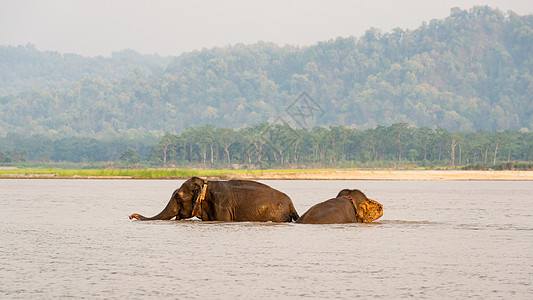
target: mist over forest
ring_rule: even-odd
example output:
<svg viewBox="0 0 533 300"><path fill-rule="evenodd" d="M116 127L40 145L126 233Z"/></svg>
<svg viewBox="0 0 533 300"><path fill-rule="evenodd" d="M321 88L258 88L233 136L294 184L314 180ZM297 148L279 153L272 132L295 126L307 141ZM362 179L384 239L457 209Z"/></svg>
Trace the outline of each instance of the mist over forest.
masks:
<svg viewBox="0 0 533 300"><path fill-rule="evenodd" d="M286 109L305 91L324 112L311 123L313 127L344 127L354 130L371 130L383 125L391 129L396 124L404 124L408 127L453 132L499 132L507 130L526 135L533 130L533 15L522 16L483 6L464 10L453 8L448 18L423 23L415 30L394 29L389 33L370 27L362 37L339 37L307 47L280 46L266 41L250 45L238 44L223 48L203 49L172 57L145 55L129 50L114 53L111 57L91 57L38 50L31 44L23 46L0 46L0 137L4 142L0 151L23 151L15 140L42 139L53 141L75 139L111 140L116 138L142 141L152 144L167 133L178 136L188 128L210 125L234 131L273 121L286 114ZM113 151L114 158L125 149ZM144 147L143 153L149 158L149 151Z"/></svg>

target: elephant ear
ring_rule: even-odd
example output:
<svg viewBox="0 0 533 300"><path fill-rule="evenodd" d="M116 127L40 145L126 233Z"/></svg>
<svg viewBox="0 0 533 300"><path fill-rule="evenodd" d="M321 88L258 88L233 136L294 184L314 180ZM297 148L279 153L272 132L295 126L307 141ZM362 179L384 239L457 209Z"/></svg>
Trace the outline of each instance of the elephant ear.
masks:
<svg viewBox="0 0 533 300"><path fill-rule="evenodd" d="M191 186L192 197L193 205L193 209L196 205L196 202L198 198L200 195L202 187L197 183L192 183Z"/></svg>
<svg viewBox="0 0 533 300"><path fill-rule="evenodd" d="M344 189L342 190L338 193L337 197L347 196L350 195L350 190L348 189Z"/></svg>
<svg viewBox="0 0 533 300"><path fill-rule="evenodd" d="M195 217L202 218L201 215L201 206L202 208L201 201L204 199L200 198L202 194L202 186L196 183L194 183L195 185L194 191L193 204L192 217Z"/></svg>
<svg viewBox="0 0 533 300"><path fill-rule="evenodd" d="M193 202L201 189L201 185L196 182L194 177L185 182L180 190L180 191L179 195L183 198L189 196L192 198Z"/></svg>
<svg viewBox="0 0 533 300"><path fill-rule="evenodd" d="M345 189L341 190L337 196L337 197L348 196L352 197L358 204L367 200L368 199L364 193L359 190L355 189L349 190L351 189Z"/></svg>
<svg viewBox="0 0 533 300"><path fill-rule="evenodd" d="M201 186L200 184L196 183L194 183L194 188L193 192L196 194L200 192L202 187Z"/></svg>
<svg viewBox="0 0 533 300"><path fill-rule="evenodd" d="M359 222L368 223L376 220L380 218L383 214L383 205L378 202L371 199L367 199L367 200L361 203L356 204L356 208L357 218Z"/></svg>

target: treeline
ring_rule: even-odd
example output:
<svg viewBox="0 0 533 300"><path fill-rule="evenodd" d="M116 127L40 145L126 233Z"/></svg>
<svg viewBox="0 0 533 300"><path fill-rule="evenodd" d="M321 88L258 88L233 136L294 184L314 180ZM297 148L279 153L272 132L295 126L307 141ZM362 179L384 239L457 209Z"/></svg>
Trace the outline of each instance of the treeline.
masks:
<svg viewBox="0 0 533 300"><path fill-rule="evenodd" d="M0 139L0 157L8 157L4 154L17 154L17 159L0 161L5 163L20 161L63 162L110 162L109 167L140 167L191 168L211 169L312 168L386 167L391 168L414 167L419 166L433 168L437 167L454 168L461 167L481 169L530 168L533 161L533 133L511 130L500 132L451 132L441 128L412 127L405 123L400 123L368 129L353 129L342 126L316 127L309 129L295 129L286 124L265 123L238 129L222 128L209 125L189 128L179 134L167 134L156 140L129 140L125 139L105 140L78 138L65 138L54 140L40 136L26 137L12 134Z"/></svg>
<svg viewBox="0 0 533 300"><path fill-rule="evenodd" d="M28 136L11 133L4 137L0 137L0 163L14 163L28 161L49 163L47 162L66 162L77 163L100 162L114 162L126 159L129 162L138 156L137 162L141 160L149 161L154 147L158 141L156 137L141 139L116 138L112 139L99 139L78 137L58 138L56 139L39 135Z"/></svg>
<svg viewBox="0 0 533 300"><path fill-rule="evenodd" d="M311 130L292 128L286 124L272 124L264 123L240 129L219 128L214 126L192 127L177 135L167 133L155 148L152 154L152 161L163 167L187 167L194 166L204 168L267 168L278 167L282 168L367 167L401 167L406 166L443 167L455 167L467 165L494 166L502 162L520 161L533 162L533 134L516 130L508 130L504 132L450 132L441 128L436 129L411 127L406 123L398 123L387 127L381 126L371 129L352 129L342 126L316 127Z"/></svg>
<svg viewBox="0 0 533 300"><path fill-rule="evenodd" d="M182 54L158 71L149 71L150 67L159 65L161 61L148 62L135 55L124 54L123 59L88 59L86 64L69 63L79 58L56 54L39 55L34 49L10 48L0 52L1 87L8 92L12 86L27 86L24 90L0 96L0 137L14 131L29 136L36 134L51 137L89 136L101 139L121 135L134 138L182 131L191 126L213 125L226 128L240 128L276 119L305 90L324 110L323 116L315 121L317 126L344 126L363 129L402 123L418 127L441 128L451 131L472 131L533 130L533 16L520 16L512 12L506 13L481 5L468 10L452 9L450 16L442 20L432 20L411 31L397 28L385 33L372 27L361 37L338 38L307 47L280 46L262 42L251 45L238 44L230 47L209 49ZM44 74L49 71L53 76L34 76L36 71ZM77 79L65 88L69 77ZM29 54L27 59L24 55L17 55L18 51ZM61 68L48 68L60 64ZM133 65L141 66L130 71Z"/></svg>

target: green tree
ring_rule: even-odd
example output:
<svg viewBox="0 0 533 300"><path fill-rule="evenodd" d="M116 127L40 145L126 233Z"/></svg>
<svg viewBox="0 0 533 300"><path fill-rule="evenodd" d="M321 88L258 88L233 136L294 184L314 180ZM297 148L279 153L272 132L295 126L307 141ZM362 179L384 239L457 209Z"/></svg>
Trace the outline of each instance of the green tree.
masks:
<svg viewBox="0 0 533 300"><path fill-rule="evenodd" d="M129 148L121 155L119 159L119 163L124 164L129 167L131 167L139 163L141 159L141 158L138 154L134 149Z"/></svg>

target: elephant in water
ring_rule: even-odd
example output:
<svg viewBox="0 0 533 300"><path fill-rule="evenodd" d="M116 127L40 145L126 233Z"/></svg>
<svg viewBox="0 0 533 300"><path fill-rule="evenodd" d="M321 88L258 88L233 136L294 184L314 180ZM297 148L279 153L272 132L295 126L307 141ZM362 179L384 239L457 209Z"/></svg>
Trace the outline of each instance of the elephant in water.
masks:
<svg viewBox="0 0 533 300"><path fill-rule="evenodd" d="M355 189L353 190L345 189L340 191L337 197L317 204L313 206L298 219L295 223L320 224L351 223L364 223L371 222L380 218L383 214L383 205L375 201L367 198L361 191Z"/></svg>
<svg viewBox="0 0 533 300"><path fill-rule="evenodd" d="M209 181L196 177L192 177L184 182L181 187L174 191L166 207L156 216L148 218L138 214L131 214L129 219L146 220L169 220L175 217L177 220L197 217L205 221L231 221L290 222L299 218L291 200L287 195L262 183L244 180L214 181Z"/></svg>

